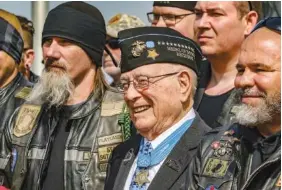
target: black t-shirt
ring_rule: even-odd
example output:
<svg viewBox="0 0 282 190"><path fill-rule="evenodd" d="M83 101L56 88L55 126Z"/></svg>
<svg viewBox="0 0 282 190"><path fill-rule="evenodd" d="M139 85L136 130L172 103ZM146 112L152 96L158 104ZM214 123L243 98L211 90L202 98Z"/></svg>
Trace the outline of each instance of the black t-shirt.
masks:
<svg viewBox="0 0 282 190"><path fill-rule="evenodd" d="M50 150L49 163L47 167L47 171L42 190L64 190L64 157L66 142L68 138L70 130L69 126L71 125L68 123L70 114L80 106L82 104L76 104L78 105L67 106L63 106L63 107L60 111L60 119L57 126L56 127L55 131L55 135L52 136L53 142L52 139L49 146L51 146L49 150Z"/></svg>
<svg viewBox="0 0 282 190"><path fill-rule="evenodd" d="M198 112L201 117L206 123L208 125L213 128L213 125L216 120L221 113L223 108L224 104L230 95L232 91L232 90L229 91L221 95L215 96L211 96L204 93L200 104L198 110Z"/></svg>

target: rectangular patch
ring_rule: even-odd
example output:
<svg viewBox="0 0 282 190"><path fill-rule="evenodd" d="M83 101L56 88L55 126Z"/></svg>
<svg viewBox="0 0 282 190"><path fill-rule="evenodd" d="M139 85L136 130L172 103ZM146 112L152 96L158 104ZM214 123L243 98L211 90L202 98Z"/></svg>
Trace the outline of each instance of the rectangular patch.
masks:
<svg viewBox="0 0 282 190"><path fill-rule="evenodd" d="M103 163L108 162L110 156L113 150L117 145L118 144L114 145L103 147L98 148L98 155L99 163Z"/></svg>
<svg viewBox="0 0 282 190"><path fill-rule="evenodd" d="M122 133L117 133L107 136L99 137L98 140L98 145L101 146L120 143L123 141L123 137Z"/></svg>
<svg viewBox="0 0 282 190"><path fill-rule="evenodd" d="M107 171L107 167L108 163L103 163L99 164L99 166L100 172L106 172Z"/></svg>
<svg viewBox="0 0 282 190"><path fill-rule="evenodd" d="M89 152L84 152L83 155L83 160L90 160L91 153Z"/></svg>
<svg viewBox="0 0 282 190"><path fill-rule="evenodd" d="M227 171L229 165L229 161L219 159L215 158L209 158L205 166L203 173L203 175L217 178L221 178L224 177Z"/></svg>
<svg viewBox="0 0 282 190"><path fill-rule="evenodd" d="M15 96L17 98L26 99L26 98L30 93L32 89L27 87L25 87L21 89Z"/></svg>
<svg viewBox="0 0 282 190"><path fill-rule="evenodd" d="M20 137L25 135L32 131L33 126L34 127L36 119L40 112L41 108L41 106L35 105L25 104L21 106L19 113L17 117L15 126L13 132L13 133L16 137Z"/></svg>
<svg viewBox="0 0 282 190"><path fill-rule="evenodd" d="M114 102L106 103L108 102L103 102L101 108L101 116L110 116L117 115L121 113L122 113L123 109L123 107L125 103L124 101L117 101L119 102Z"/></svg>

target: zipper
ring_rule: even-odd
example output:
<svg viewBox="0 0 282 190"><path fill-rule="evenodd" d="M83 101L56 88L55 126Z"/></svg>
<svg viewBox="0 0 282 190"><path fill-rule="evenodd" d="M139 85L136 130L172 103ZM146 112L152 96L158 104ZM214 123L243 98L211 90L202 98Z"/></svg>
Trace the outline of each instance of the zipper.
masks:
<svg viewBox="0 0 282 190"><path fill-rule="evenodd" d="M259 171L260 170L264 168L264 167L276 162L280 159L278 158L275 159L267 162L266 162L255 170L253 173L245 183L241 190L247 189L246 188L250 183L255 176Z"/></svg>

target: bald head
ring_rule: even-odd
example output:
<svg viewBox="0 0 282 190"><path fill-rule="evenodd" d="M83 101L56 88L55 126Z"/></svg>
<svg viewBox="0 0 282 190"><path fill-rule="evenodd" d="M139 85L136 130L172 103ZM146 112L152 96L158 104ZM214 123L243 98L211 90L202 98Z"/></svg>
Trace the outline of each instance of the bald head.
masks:
<svg viewBox="0 0 282 190"><path fill-rule="evenodd" d="M264 27L255 31L243 42L241 50L241 57L245 55L247 59L253 59L247 62L255 62L259 63L262 59L267 60L271 60L270 64L279 64L280 66L281 50L281 34L276 31Z"/></svg>
<svg viewBox="0 0 282 190"><path fill-rule="evenodd" d="M265 136L276 133L276 132L280 131L281 121L281 60L280 62L281 54L281 34L279 32L263 27L251 33L249 37L243 42L237 67L238 73L235 80L235 87L242 90L241 99L241 103L236 114L236 119L241 125L253 127L257 127L261 134Z"/></svg>

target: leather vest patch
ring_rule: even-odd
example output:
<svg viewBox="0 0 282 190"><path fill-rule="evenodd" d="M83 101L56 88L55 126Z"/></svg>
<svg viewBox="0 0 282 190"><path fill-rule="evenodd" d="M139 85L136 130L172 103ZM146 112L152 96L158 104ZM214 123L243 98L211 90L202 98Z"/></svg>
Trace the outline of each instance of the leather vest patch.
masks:
<svg viewBox="0 0 282 190"><path fill-rule="evenodd" d="M14 128L13 133L16 137L20 137L25 135L29 133L33 128L35 124L36 119L40 112L41 108L41 106L35 105L25 104L23 105L22 105L19 111L19 113L16 119L15 127Z"/></svg>
<svg viewBox="0 0 282 190"><path fill-rule="evenodd" d="M26 99L27 97L30 93L32 89L28 87L25 87L21 89L15 96L17 98Z"/></svg>
<svg viewBox="0 0 282 190"><path fill-rule="evenodd" d="M101 108L101 116L110 116L117 115L121 113L122 113L123 109L124 101L120 101L116 102L103 102Z"/></svg>
<svg viewBox="0 0 282 190"><path fill-rule="evenodd" d="M111 135L100 137L98 139L98 145L101 146L113 144L119 143L123 142L123 137L122 133L116 133Z"/></svg>
<svg viewBox="0 0 282 190"><path fill-rule="evenodd" d="M209 158L205 166L203 173L203 175L217 178L221 178L225 176L226 173L229 165L229 161L225 160L223 160L215 158Z"/></svg>

